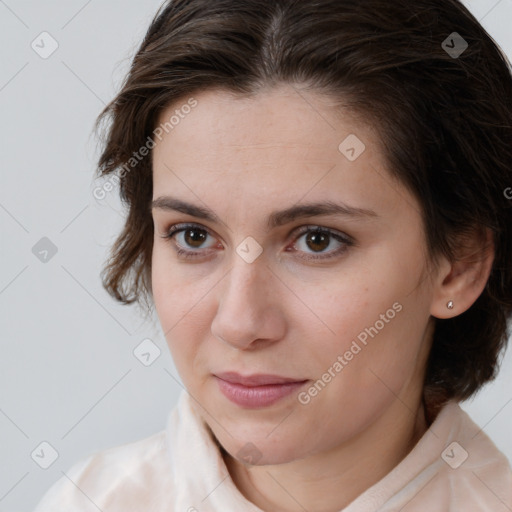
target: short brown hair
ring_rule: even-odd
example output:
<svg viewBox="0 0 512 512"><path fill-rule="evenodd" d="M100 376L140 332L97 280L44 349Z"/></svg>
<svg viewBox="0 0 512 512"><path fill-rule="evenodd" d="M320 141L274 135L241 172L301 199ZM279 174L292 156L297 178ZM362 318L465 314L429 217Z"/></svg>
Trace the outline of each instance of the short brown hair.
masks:
<svg viewBox="0 0 512 512"><path fill-rule="evenodd" d="M490 229L495 247L495 260L484 291L468 311L448 320L437 320L425 380L425 396L439 403L452 398L461 400L467 398L496 375L499 359L508 337L507 322L512 310L512 201L505 192L512 187L512 81L509 61L470 12L458 0L358 0L174 0L163 4L150 25L120 92L98 117L96 128L105 120L110 120L97 173L102 176L117 172L151 136L162 111L179 100L206 89L219 88L246 96L281 83L296 84L334 97L378 127L390 172L410 189L421 205L427 243L432 262L440 253L454 260L462 235ZM104 287L119 302L151 305L151 259L153 239L153 224L149 206L152 198L152 153L127 172L120 172L120 195L128 209L127 221L113 248L102 274Z"/></svg>

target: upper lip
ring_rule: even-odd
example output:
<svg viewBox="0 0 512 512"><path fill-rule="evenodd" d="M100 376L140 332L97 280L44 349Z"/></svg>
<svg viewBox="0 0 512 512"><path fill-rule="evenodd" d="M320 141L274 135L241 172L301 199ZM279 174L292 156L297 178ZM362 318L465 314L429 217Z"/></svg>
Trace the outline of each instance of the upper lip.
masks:
<svg viewBox="0 0 512 512"><path fill-rule="evenodd" d="M222 373L216 373L215 376L221 379L231 383L247 386L258 386L276 384L282 384L296 382L303 382L308 379L299 379L267 374L258 374L243 376L235 372L224 372Z"/></svg>

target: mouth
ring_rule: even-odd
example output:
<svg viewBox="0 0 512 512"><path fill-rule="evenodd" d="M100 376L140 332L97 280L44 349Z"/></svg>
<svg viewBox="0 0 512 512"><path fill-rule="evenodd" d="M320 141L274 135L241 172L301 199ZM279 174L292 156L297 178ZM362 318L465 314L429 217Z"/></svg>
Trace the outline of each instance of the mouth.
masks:
<svg viewBox="0 0 512 512"><path fill-rule="evenodd" d="M308 382L308 379L298 379L274 375L262 374L243 376L235 372L227 372L214 375L220 390L224 396L237 405L244 408L260 408L272 405L297 391Z"/></svg>

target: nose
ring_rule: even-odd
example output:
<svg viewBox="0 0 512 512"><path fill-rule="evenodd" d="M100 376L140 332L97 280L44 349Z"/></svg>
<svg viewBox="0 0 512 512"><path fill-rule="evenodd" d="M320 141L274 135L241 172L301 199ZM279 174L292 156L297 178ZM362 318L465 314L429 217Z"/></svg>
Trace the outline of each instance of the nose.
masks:
<svg viewBox="0 0 512 512"><path fill-rule="evenodd" d="M247 350L274 343L285 336L286 325L282 306L279 302L278 281L266 264L263 258L259 258L251 264L236 256L233 266L218 289L218 308L211 325L211 331L214 336L235 348L242 350Z"/></svg>

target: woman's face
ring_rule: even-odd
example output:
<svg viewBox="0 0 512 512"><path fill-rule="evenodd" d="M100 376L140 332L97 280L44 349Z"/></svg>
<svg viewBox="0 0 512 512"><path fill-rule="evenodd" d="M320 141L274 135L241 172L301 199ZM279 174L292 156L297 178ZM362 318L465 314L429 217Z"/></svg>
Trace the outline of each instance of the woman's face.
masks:
<svg viewBox="0 0 512 512"><path fill-rule="evenodd" d="M388 174L376 132L338 110L319 95L284 86L247 98L234 97L225 92L209 91L196 95L193 109L174 105L160 116L161 124L181 112L153 150L153 213L155 232L152 265L152 288L156 309L177 369L198 410L222 445L232 456L259 464L279 464L330 450L349 443L391 414L394 421L418 408L431 334L429 319L433 293L426 267L426 252L419 205L413 196ZM165 238L171 229L179 229L171 238Z"/></svg>

